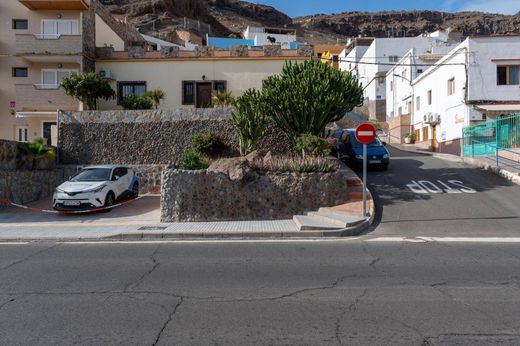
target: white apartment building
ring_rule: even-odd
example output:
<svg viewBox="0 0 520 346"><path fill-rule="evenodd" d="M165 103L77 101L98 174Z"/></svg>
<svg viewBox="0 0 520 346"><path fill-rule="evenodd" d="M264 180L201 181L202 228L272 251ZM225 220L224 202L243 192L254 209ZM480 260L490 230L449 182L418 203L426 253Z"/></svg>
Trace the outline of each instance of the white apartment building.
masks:
<svg viewBox="0 0 520 346"><path fill-rule="evenodd" d="M262 46L272 44L280 44L282 47L282 49L293 49L297 47L290 44L296 42L296 29L275 28L257 27L248 26L243 33L244 40L254 40L254 46Z"/></svg>
<svg viewBox="0 0 520 346"><path fill-rule="evenodd" d="M388 71L401 60L406 53L412 48L426 51L429 47L433 47L456 40L460 37L444 31L440 31L426 35L411 37L375 38L367 48L361 48L355 52L346 49L345 53L346 57L340 59L348 63L342 65L345 71L355 70L360 80L364 87L365 105L368 114L365 114L371 119L376 119L380 121L386 121L387 112L386 105L386 76ZM361 57L356 58L360 52L363 52ZM349 61L351 57L354 62ZM356 48L360 46L356 44Z"/></svg>
<svg viewBox="0 0 520 346"><path fill-rule="evenodd" d="M462 130L463 127L486 121L493 121L496 117L520 112L520 35L515 36L493 36L469 37L431 67L418 76L412 83L415 109L412 114L411 125L418 143L422 143L436 151L460 155Z"/></svg>

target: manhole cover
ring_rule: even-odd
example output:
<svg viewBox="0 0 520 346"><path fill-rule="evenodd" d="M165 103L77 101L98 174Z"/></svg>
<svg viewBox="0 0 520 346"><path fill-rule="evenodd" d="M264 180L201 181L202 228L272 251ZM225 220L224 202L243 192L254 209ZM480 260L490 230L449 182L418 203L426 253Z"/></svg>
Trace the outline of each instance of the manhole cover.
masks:
<svg viewBox="0 0 520 346"><path fill-rule="evenodd" d="M146 231L159 231L167 229L167 226L145 226L140 228L137 230Z"/></svg>

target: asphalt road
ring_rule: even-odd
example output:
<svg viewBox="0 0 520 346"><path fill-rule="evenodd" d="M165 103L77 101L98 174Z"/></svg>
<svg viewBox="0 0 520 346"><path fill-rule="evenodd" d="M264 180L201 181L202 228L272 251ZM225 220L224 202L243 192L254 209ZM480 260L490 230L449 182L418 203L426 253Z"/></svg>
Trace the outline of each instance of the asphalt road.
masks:
<svg viewBox="0 0 520 346"><path fill-rule="evenodd" d="M377 220L377 235L424 236L520 236L520 187L492 173L458 162L453 162L429 156L405 152L389 147L391 154L391 163L388 171L369 171L369 185L379 209Z"/></svg>
<svg viewBox="0 0 520 346"><path fill-rule="evenodd" d="M520 244L411 243L370 242L358 240L324 242L202 243L90 244L54 244L0 245L0 345L368 345L520 345L520 288L519 284Z"/></svg>

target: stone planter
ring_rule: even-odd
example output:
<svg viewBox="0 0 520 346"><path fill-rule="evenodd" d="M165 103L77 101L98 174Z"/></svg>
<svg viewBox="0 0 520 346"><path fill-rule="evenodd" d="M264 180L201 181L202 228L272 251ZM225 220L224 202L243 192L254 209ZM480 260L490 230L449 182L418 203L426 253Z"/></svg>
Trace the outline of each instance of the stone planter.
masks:
<svg viewBox="0 0 520 346"><path fill-rule="evenodd" d="M407 144L412 144L412 138L410 137L405 137L404 139L404 143Z"/></svg>
<svg viewBox="0 0 520 346"><path fill-rule="evenodd" d="M227 174L207 171L189 171L179 170L169 167L163 172L161 194L161 222L170 222L226 221L231 220L290 219L294 215L321 208L345 203L348 199L347 182L347 177L340 171L329 173L268 173L250 172L240 180L231 180Z"/></svg>

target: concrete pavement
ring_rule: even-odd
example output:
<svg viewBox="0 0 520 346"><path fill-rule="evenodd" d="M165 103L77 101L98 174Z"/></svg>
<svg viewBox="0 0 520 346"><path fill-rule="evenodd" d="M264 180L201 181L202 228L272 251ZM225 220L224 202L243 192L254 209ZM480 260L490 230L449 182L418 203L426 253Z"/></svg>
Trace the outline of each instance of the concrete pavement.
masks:
<svg viewBox="0 0 520 346"><path fill-rule="evenodd" d="M0 245L0 340L7 345L62 345L79 344L100 345L113 344L136 345L452 345L520 345L520 284L518 274L520 243L425 243L353 240L280 242L276 241L261 242L93 243L31 243L24 245Z"/></svg>

